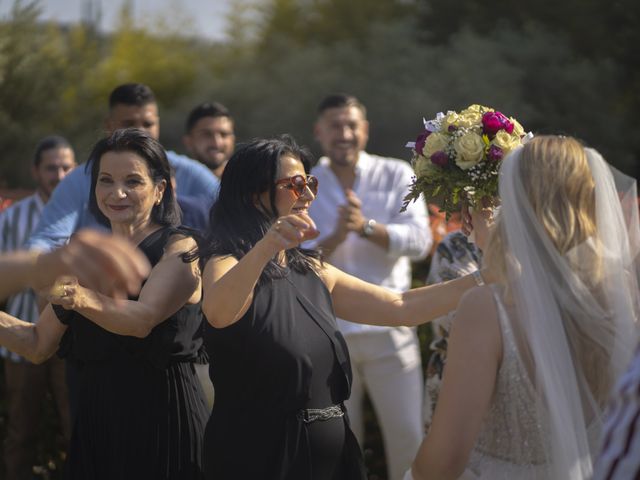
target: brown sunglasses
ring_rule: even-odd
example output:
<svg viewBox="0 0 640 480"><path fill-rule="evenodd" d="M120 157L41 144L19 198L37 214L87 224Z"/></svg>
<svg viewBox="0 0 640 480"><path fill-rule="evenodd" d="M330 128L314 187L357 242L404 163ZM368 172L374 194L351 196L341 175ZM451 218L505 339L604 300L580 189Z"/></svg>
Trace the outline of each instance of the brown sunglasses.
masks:
<svg viewBox="0 0 640 480"><path fill-rule="evenodd" d="M304 194L306 188L308 187L314 196L317 195L319 183L318 179L312 175L303 176L298 174L293 176L281 179L275 182L276 185L283 185L283 187L293 191L297 198Z"/></svg>

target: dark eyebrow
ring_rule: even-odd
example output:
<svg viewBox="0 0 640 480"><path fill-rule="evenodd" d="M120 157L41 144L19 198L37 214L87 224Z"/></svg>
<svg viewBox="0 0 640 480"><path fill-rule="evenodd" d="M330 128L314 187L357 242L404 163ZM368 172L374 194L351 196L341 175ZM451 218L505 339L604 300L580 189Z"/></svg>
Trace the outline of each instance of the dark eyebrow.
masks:
<svg viewBox="0 0 640 480"><path fill-rule="evenodd" d="M137 178L141 179L144 178L142 174L136 173L131 173L126 176L127 179L132 178Z"/></svg>

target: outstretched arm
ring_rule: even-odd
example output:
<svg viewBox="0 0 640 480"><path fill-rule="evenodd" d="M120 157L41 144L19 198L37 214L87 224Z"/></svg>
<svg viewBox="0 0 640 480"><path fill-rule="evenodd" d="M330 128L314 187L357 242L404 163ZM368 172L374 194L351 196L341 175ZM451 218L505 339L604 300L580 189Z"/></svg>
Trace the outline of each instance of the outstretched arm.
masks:
<svg viewBox="0 0 640 480"><path fill-rule="evenodd" d="M457 310L451 333L442 386L429 434L422 443L412 467L413 480L453 480L459 478L466 466L494 392L497 372L501 362L502 352L501 334L494 300L489 287L481 287L472 290L465 295Z"/></svg>
<svg viewBox="0 0 640 480"><path fill-rule="evenodd" d="M134 294L140 291L141 282L148 274L150 268L145 256L126 240L89 230L79 232L66 246L48 253L41 253L33 251L18 251L0 256L0 298L4 298L27 287L40 289L53 284L57 277L63 275L72 275L78 277L83 284L109 295L125 297L127 293Z"/></svg>
<svg viewBox="0 0 640 480"><path fill-rule="evenodd" d="M66 327L59 322L51 306L49 304L42 313L36 323L25 322L9 315L4 312L0 312L0 344L12 351L26 358L33 363L39 364L45 361L55 353Z"/></svg>
<svg viewBox="0 0 640 480"><path fill-rule="evenodd" d="M364 323L374 325L397 326L403 325L414 326L436 319L454 309L466 291L477 285L475 278L469 275L450 281L415 289L402 293L398 293L366 282L348 274L326 263L322 276L331 293L336 315L343 319L358 323Z"/></svg>
<svg viewBox="0 0 640 480"><path fill-rule="evenodd" d="M82 286L75 282L63 286L61 291L50 297L52 302L76 311L108 331L121 335L128 335L142 338L147 336L154 327L169 317L187 303L195 303L200 300L200 277L196 262L185 263L180 256L195 246L193 238L177 236L166 248L163 257L153 269L137 300L122 300L114 299Z"/></svg>

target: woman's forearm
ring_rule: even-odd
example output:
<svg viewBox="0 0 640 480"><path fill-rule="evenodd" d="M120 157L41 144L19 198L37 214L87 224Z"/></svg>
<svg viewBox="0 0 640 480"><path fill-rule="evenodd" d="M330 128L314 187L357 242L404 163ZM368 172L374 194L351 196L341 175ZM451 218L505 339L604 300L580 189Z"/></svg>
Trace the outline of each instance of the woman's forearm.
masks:
<svg viewBox="0 0 640 480"><path fill-rule="evenodd" d="M333 267L328 266L324 274L331 291L336 315L344 319L354 322L374 325L391 326L414 326L428 322L446 314L456 308L463 295L478 284L476 280L471 274L451 281L410 290L403 293L397 293L382 287L362 281Z"/></svg>
<svg viewBox="0 0 640 480"><path fill-rule="evenodd" d="M0 256L0 299L3 299L17 292L34 284L37 270L36 265L38 256L38 252L22 251L17 251L10 254Z"/></svg>
<svg viewBox="0 0 640 480"><path fill-rule="evenodd" d="M7 349L24 357L35 363L40 363L35 361L37 356L36 352L37 338L34 324L20 320L4 312L0 312L0 344L7 348Z"/></svg>
<svg viewBox="0 0 640 480"><path fill-rule="evenodd" d="M125 300L115 300L90 290L84 289L82 300L72 309L111 333L142 338L146 337L158 322L151 307L137 301Z"/></svg>
<svg viewBox="0 0 640 480"><path fill-rule="evenodd" d="M39 320L35 324L18 319L4 312L0 312L0 345L26 358L33 363L42 363L53 355L57 350L60 339L66 328L57 319L50 305L42 312Z"/></svg>
<svg viewBox="0 0 640 480"><path fill-rule="evenodd" d="M414 326L428 322L445 315L456 308L464 293L478 285L476 279L471 275L467 275L457 279L437 284L414 289L407 291L402 294L402 312L399 320L406 325Z"/></svg>

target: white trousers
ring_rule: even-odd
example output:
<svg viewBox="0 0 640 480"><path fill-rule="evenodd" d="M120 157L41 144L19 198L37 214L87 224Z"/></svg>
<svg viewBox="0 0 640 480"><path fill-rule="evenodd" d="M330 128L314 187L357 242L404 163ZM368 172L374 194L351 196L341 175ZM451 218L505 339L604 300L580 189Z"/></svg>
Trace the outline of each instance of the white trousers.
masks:
<svg viewBox="0 0 640 480"><path fill-rule="evenodd" d="M401 480L413 461L423 437L422 411L423 399L423 377L419 344L415 330L408 327L399 327L391 329L350 334L345 337L349 348L353 373L353 381L351 397L346 403L352 428L362 447L364 438L363 411L363 397L365 389L372 402L382 433L388 469L388 480Z"/></svg>

